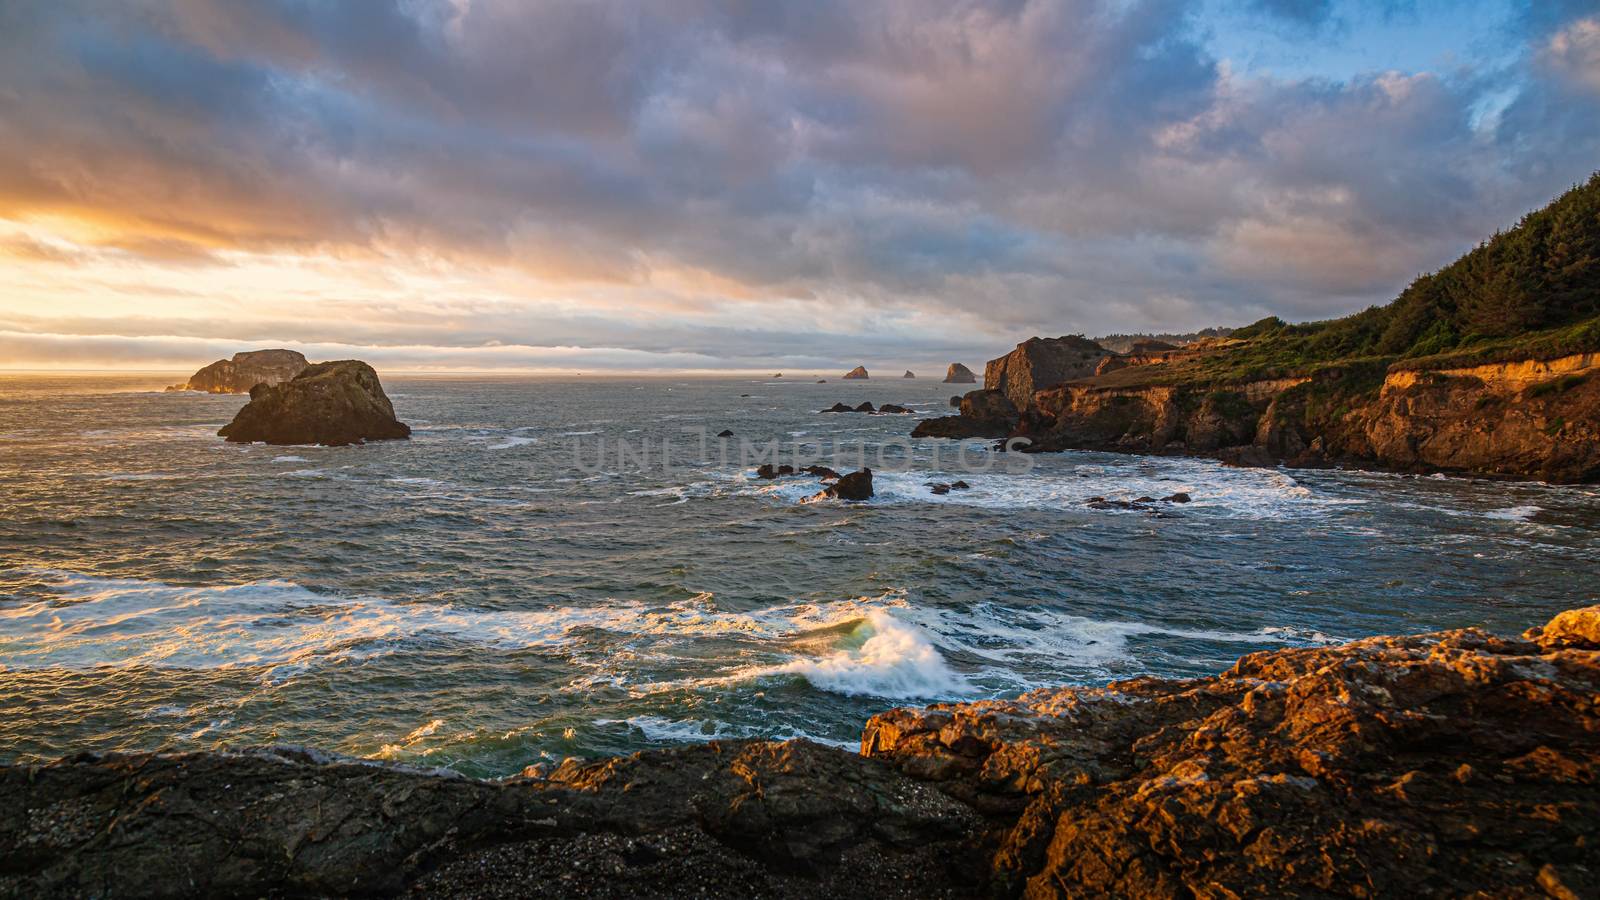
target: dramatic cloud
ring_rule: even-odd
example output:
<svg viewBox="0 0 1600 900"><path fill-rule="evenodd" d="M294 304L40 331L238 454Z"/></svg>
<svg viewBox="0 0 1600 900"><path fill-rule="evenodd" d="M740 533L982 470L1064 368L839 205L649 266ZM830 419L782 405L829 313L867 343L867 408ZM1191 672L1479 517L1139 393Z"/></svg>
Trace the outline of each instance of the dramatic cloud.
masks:
<svg viewBox="0 0 1600 900"><path fill-rule="evenodd" d="M1337 315L1379 301L1589 173L1600 151L1600 21L1573 3L1512 9L1465 45L1374 71L1339 56L1338 35L1398 16L1451 18L1450 4L1265 0L902 0L855 2L400 0L356 4L299 0L62 0L0 6L0 364L173 364L263 342L368 356L396 366L731 369L939 366L953 358L975 364L1031 333L1173 330L1244 322L1272 312L1296 319ZM1303 33L1309 58L1292 74L1231 59L1214 40L1224 22L1229 35Z"/></svg>

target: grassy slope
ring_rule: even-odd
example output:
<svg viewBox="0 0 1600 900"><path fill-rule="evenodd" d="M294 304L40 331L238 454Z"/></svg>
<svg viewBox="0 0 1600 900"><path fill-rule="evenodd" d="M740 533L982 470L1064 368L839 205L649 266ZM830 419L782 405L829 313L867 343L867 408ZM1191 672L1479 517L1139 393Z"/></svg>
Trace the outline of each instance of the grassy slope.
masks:
<svg viewBox="0 0 1600 900"><path fill-rule="evenodd" d="M1512 230L1499 233L1444 269L1418 278L1393 302L1339 319L1290 325L1272 317L1232 333L1248 342L1191 361L1124 369L1090 381L1105 387L1132 387L1149 384L1220 384L1304 374L1328 367L1436 369L1513 360L1554 358L1575 353L1600 351L1600 176L1600 172L1543 208L1527 215Z"/></svg>

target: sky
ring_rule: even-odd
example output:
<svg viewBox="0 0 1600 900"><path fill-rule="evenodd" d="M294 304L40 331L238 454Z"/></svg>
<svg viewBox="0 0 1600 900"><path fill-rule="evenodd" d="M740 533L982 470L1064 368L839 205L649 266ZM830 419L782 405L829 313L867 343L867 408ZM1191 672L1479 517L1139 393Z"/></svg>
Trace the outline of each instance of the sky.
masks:
<svg viewBox="0 0 1600 900"><path fill-rule="evenodd" d="M246 348L289 346L315 359L361 357L386 370L649 372L936 370L955 360L975 367L1033 334L1175 332L1248 323L1269 314L1292 320L1326 319L1382 302L1600 168L1600 0L992 0L543 0L0 0L0 369L122 368L187 370Z"/></svg>

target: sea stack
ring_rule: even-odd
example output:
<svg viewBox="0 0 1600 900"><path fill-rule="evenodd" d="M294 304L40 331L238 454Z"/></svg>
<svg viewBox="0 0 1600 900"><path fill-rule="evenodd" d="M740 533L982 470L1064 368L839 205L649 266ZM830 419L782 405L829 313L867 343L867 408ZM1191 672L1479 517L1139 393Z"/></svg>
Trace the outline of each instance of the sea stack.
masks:
<svg viewBox="0 0 1600 900"><path fill-rule="evenodd" d="M976 383L976 376L969 368L959 363L951 363L943 382L949 384L971 384Z"/></svg>
<svg viewBox="0 0 1600 900"><path fill-rule="evenodd" d="M858 366L842 377L847 380L865 380L869 378L869 374L864 366Z"/></svg>
<svg viewBox="0 0 1600 900"><path fill-rule="evenodd" d="M915 374L911 370L906 370L902 377L906 379L912 379L916 378Z"/></svg>
<svg viewBox="0 0 1600 900"><path fill-rule="evenodd" d="M396 419L392 405L371 366L359 360L342 360L311 365L290 381L275 385L259 384L250 391L251 399L218 434L235 443L261 442L280 445L315 444L338 446L376 440L409 438L411 428Z"/></svg>
<svg viewBox="0 0 1600 900"><path fill-rule="evenodd" d="M302 372L310 363L300 352L284 349L266 349L236 353L231 359L218 360L200 369L186 382L169 386L166 391L196 391L217 394L247 394L258 384L276 385L291 380Z"/></svg>

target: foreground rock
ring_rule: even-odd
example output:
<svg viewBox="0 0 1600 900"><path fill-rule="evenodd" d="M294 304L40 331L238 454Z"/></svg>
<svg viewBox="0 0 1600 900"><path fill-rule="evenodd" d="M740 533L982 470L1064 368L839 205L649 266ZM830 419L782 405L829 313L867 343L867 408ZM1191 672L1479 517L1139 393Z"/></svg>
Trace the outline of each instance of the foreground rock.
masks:
<svg viewBox="0 0 1600 900"><path fill-rule="evenodd" d="M293 379L309 365L307 359L299 352L283 349L269 349L236 353L231 359L216 361L200 369L184 383L169 386L166 391L198 391L217 394L248 394L256 384L276 385Z"/></svg>
<svg viewBox="0 0 1600 900"><path fill-rule="evenodd" d="M1560 639L1507 640L1473 629L1410 637L1373 638L1341 647L1254 653L1220 676L1189 681L1138 679L1107 686L1039 691L1014 700L897 710L872 718L863 734L862 753L944 786L952 795L990 813L995 829L986 837L992 888L999 895L1195 897L1298 896L1596 896L1600 888L1600 792L1593 787L1600 774L1600 643L1593 632L1556 627Z"/></svg>
<svg viewBox="0 0 1600 900"><path fill-rule="evenodd" d="M998 391L978 390L970 392L959 399L957 415L921 420L913 430L912 437L936 437L957 439L976 438L1003 438L1013 434L1019 420L1018 410L1005 395Z"/></svg>
<svg viewBox="0 0 1600 900"><path fill-rule="evenodd" d="M1600 891L1600 607L1589 606L1511 640L1472 629L1251 654L1218 676L1181 681L1141 678L1097 688L1048 689L1007 700L891 710L868 721L859 756L809 743L717 742L529 771L496 783L281 748L242 754L82 755L44 766L0 766L0 897L395 895L459 897L1263 897L1304 896L1593 897Z"/></svg>
<svg viewBox="0 0 1600 900"><path fill-rule="evenodd" d="M859 471L839 476L835 482L827 487L817 496L858 502L871 499L874 495L872 471L869 467Z"/></svg>
<svg viewBox="0 0 1600 900"><path fill-rule="evenodd" d="M976 375L967 367L959 363L951 363L944 378L942 383L955 384L971 384L976 383Z"/></svg>
<svg viewBox="0 0 1600 900"><path fill-rule="evenodd" d="M288 382L277 385L259 385L250 391L251 399L218 434L235 443L259 442L284 445L304 444L345 445L371 440L399 439L409 437L410 427L398 421L375 371L363 361L347 360L315 364Z"/></svg>

